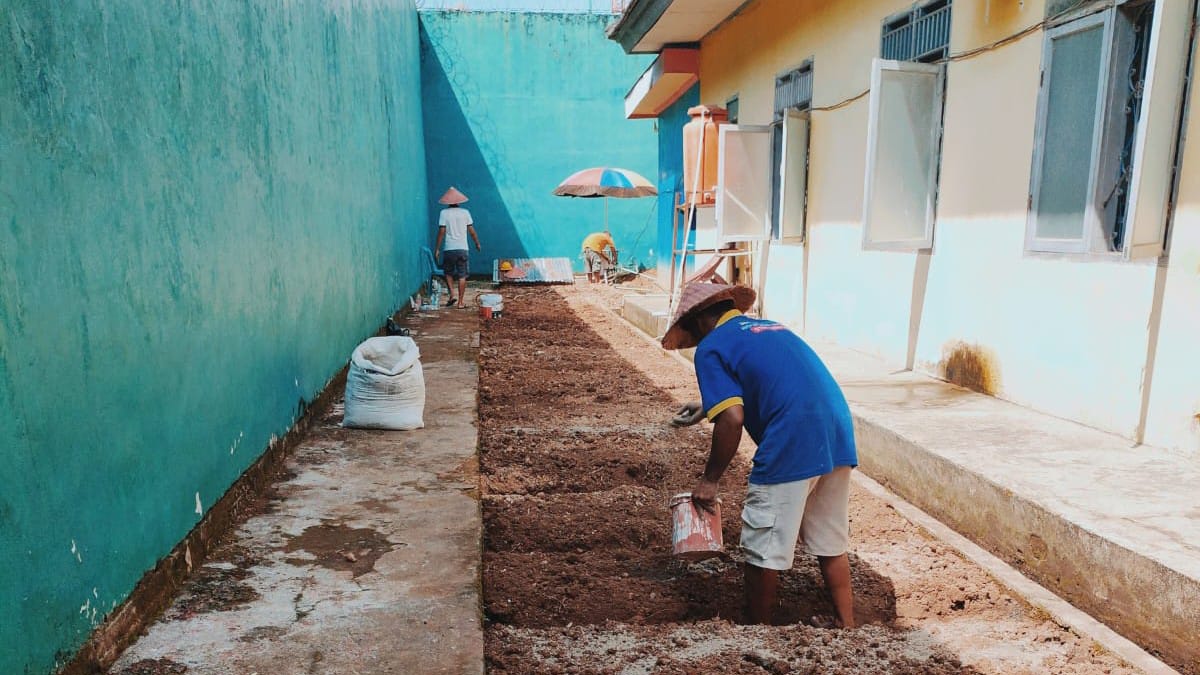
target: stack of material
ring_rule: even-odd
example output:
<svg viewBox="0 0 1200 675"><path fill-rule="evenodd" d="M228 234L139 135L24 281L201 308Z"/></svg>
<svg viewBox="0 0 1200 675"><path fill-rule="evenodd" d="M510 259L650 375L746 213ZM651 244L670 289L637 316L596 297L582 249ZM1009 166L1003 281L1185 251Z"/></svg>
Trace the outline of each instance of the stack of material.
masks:
<svg viewBox="0 0 1200 675"><path fill-rule="evenodd" d="M493 283L544 284L574 284L574 273L571 260L565 257L558 258L510 258L493 260Z"/></svg>

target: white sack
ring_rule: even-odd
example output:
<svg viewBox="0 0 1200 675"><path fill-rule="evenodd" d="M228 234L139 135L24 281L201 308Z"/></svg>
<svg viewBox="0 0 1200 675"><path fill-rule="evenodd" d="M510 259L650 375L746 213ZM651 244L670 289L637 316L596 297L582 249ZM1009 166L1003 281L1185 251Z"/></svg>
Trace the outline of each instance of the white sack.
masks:
<svg viewBox="0 0 1200 675"><path fill-rule="evenodd" d="M422 428L425 397L425 386L418 348L414 340L406 336L371 337L356 347L352 355L347 377L343 427L407 430Z"/></svg>

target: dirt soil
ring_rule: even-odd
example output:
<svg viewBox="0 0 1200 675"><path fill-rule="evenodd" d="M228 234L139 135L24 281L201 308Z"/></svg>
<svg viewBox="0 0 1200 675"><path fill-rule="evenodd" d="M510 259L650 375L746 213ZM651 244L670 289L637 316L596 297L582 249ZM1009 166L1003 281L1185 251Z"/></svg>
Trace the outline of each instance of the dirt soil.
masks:
<svg viewBox="0 0 1200 675"><path fill-rule="evenodd" d="M860 628L843 632L815 627L813 617L833 613L814 559L800 552L794 569L782 575L776 626L742 626L742 586L737 547L741 504L753 446L747 439L722 483L724 556L690 564L670 557L669 496L690 489L703 464L709 444L708 424L677 430L666 422L680 402L698 398L690 367L660 350L609 311L614 290L578 287L504 288L504 318L483 324L480 355L480 437L484 536L483 581L487 667L490 673L748 673L1135 673L1117 658L1032 609L979 569L899 515L887 504L855 487L851 497L851 564Z"/></svg>

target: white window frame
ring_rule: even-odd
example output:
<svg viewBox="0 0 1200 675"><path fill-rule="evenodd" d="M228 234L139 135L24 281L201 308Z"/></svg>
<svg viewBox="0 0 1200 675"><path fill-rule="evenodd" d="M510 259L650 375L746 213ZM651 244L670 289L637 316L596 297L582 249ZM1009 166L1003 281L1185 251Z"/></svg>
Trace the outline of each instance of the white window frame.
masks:
<svg viewBox="0 0 1200 675"><path fill-rule="evenodd" d="M1101 196L1097 194L1100 165L1125 139L1106 137L1115 74L1112 58L1116 45L1118 13L1129 3L1122 1L1091 15L1079 17L1047 30L1043 43L1042 80L1038 101L1034 152L1029 194L1025 247L1029 255L1047 254L1129 260L1160 257L1165 252L1166 228L1173 184L1172 174L1180 135L1180 117L1189 50L1192 3L1155 0L1153 11L1141 106L1135 129L1121 250L1110 250L1100 211ZM1041 178L1048 99L1047 79L1052 67L1052 40L1104 23L1103 48L1088 190L1083 236L1079 239L1053 239L1037 237L1037 210Z"/></svg>
<svg viewBox="0 0 1200 675"><path fill-rule="evenodd" d="M806 241L807 229L807 205L811 131L811 116L809 110L788 109L784 114L784 118L780 124L781 141L782 145L779 170L780 182L779 211L779 228L774 239L785 244L802 244ZM797 148L803 158L800 167L801 175L798 179L788 172L790 153L793 149L793 143L803 143ZM798 232L789 233L785 231L785 225L789 220L789 216L799 219ZM791 207L798 211L790 211ZM796 188L795 194L791 188Z"/></svg>
<svg viewBox="0 0 1200 675"><path fill-rule="evenodd" d="M1151 27L1151 39L1143 89L1143 100L1135 136L1133 160L1122 253L1125 260L1160 257L1166 250L1167 224L1174 186L1173 172L1180 135L1181 115L1190 51L1193 3L1158 0L1155 4Z"/></svg>
<svg viewBox="0 0 1200 675"><path fill-rule="evenodd" d="M1107 245L1103 243L1103 229L1095 205L1099 162L1102 156L1103 131L1107 111L1113 24L1113 14L1107 11L1080 19L1046 30L1043 48L1041 84L1038 101L1033 163L1028 204L1025 249L1031 252L1060 253L1093 253L1107 256ZM1097 105L1094 119L1088 184L1082 236L1078 240L1037 237L1037 215L1041 197L1040 190L1043 168L1046 125L1049 108L1048 85L1053 66L1052 57L1054 40L1090 29L1103 25L1103 54L1099 64L1100 72L1097 89ZM1097 247L1098 240L1103 249Z"/></svg>
<svg viewBox="0 0 1200 675"><path fill-rule="evenodd" d="M719 126L718 153L718 177L716 195L717 241L728 243L759 241L769 240L771 233L771 219L770 202L771 198L770 163L770 139L771 127L767 125L739 125L725 124ZM749 180L748 184L756 186L755 190L761 190L760 196L763 207L761 227L754 234L726 232L727 212L731 207L730 202L735 200L728 194L726 177L728 152L728 139L731 134L762 134L767 145L766 161L762 162L760 169L764 174L760 180Z"/></svg>
<svg viewBox="0 0 1200 675"><path fill-rule="evenodd" d="M875 57L872 65L871 88L868 123L867 147L862 224L862 249L868 250L912 252L932 249L934 240L941 150L942 120L944 107L945 73L943 66L907 61L886 60ZM917 239L883 240L872 237L873 200L879 149L879 134L882 78L885 71L915 72L933 75L936 79L933 98L933 123L931 127L929 141L933 147L927 176L929 188L926 198L924 233Z"/></svg>

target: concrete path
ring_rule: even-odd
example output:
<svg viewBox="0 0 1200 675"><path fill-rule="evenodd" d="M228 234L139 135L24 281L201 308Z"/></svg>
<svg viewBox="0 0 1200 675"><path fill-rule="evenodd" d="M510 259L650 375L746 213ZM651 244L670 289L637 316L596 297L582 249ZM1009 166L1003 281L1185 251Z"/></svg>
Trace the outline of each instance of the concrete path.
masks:
<svg viewBox="0 0 1200 675"><path fill-rule="evenodd" d="M308 673L329 675L381 673L473 674L483 672L483 643L479 590L481 520L478 498L476 407L478 327L474 311L443 309L406 320L420 348L427 389L424 430L405 432L341 429L341 405L332 409L287 461L287 476L231 538L197 571L175 603L109 671L121 675L186 672L190 675Z"/></svg>

